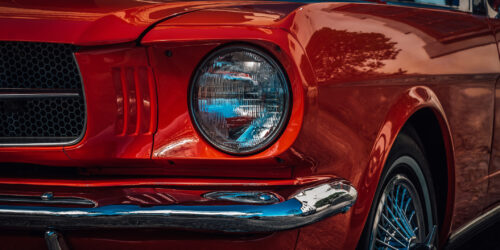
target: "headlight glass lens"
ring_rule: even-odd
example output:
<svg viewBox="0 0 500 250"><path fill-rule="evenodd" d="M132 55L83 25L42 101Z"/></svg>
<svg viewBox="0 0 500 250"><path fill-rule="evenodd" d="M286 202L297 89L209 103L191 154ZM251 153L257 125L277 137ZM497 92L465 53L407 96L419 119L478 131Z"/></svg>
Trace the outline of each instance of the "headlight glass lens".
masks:
<svg viewBox="0 0 500 250"><path fill-rule="evenodd" d="M216 147L226 152L239 154L255 152L269 145L279 133L287 117L289 102L289 93L287 81L281 69L273 59L266 55L250 48L225 48L212 55L200 66L194 80L191 91L191 108L196 123L199 129L208 141Z"/></svg>

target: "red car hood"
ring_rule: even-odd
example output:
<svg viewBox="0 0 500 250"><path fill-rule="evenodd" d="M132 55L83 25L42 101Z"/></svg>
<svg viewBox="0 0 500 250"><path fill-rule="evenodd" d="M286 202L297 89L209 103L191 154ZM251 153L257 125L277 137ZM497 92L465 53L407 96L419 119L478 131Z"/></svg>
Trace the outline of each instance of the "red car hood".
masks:
<svg viewBox="0 0 500 250"><path fill-rule="evenodd" d="M184 13L206 8L235 5L229 1L160 1L150 0L146 1L132 0L53 0L46 1L33 0L0 0L0 41L31 41L65 43L80 45L100 45L129 42L136 40L151 25L167 18Z"/></svg>

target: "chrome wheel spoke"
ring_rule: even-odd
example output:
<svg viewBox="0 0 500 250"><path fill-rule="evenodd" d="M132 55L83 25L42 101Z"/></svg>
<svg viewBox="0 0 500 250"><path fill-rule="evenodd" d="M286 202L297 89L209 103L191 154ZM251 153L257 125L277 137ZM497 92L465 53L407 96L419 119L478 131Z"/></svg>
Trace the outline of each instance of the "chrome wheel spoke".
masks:
<svg viewBox="0 0 500 250"><path fill-rule="evenodd" d="M405 235L395 226L392 223L384 214L382 214L382 218L386 219L385 220L395 232L397 232L405 241L409 241L409 238Z"/></svg>
<svg viewBox="0 0 500 250"><path fill-rule="evenodd" d="M390 215L391 215L392 219L401 230L405 233L406 237L411 238L412 235L411 230L412 229L409 229L403 225L402 226L402 222L404 224L403 220L395 215L386 203L386 206L385 206Z"/></svg>
<svg viewBox="0 0 500 250"><path fill-rule="evenodd" d="M422 241L422 234L420 226L424 224L421 208L418 198L418 194L410 182L405 178L399 178L395 177L394 180L387 185L381 198L378 208L376 223L373 227L372 231L374 235L372 242L372 249L409 249L410 245Z"/></svg>
<svg viewBox="0 0 500 250"><path fill-rule="evenodd" d="M394 207L395 212L405 230L409 233L409 237L415 236L412 229L411 224L406 216L404 212L401 208L397 206L397 202L396 205L389 196L388 199L392 204L392 207Z"/></svg>
<svg viewBox="0 0 500 250"><path fill-rule="evenodd" d="M401 204L400 208L402 209L403 207L404 200L407 190L405 189L404 188L403 193L401 197Z"/></svg>
<svg viewBox="0 0 500 250"><path fill-rule="evenodd" d="M399 249L395 247L390 245L391 244L389 244L378 239L376 239L377 242L383 245L388 248L397 250Z"/></svg>
<svg viewBox="0 0 500 250"><path fill-rule="evenodd" d="M410 224L415 214L415 211L412 211L412 214L410 216L409 220L408 220Z"/></svg>
<svg viewBox="0 0 500 250"><path fill-rule="evenodd" d="M409 205L412 200L412 199L410 196L409 199L407 200L404 210L406 214Z"/></svg>
<svg viewBox="0 0 500 250"><path fill-rule="evenodd" d="M379 229L386 233L390 238L390 239L395 241L403 247L409 246L408 245L409 243L405 237L405 241L407 241L407 243L406 244L402 242L395 237L395 233L392 233L392 234L384 228L382 226L378 225Z"/></svg>

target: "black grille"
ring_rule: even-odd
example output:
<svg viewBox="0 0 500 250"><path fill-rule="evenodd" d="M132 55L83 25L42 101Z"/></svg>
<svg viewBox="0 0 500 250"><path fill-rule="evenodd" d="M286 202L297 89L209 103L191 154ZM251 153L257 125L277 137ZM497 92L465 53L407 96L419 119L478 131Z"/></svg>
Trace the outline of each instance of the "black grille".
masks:
<svg viewBox="0 0 500 250"><path fill-rule="evenodd" d="M20 42L0 42L0 145L11 144L56 143L65 143L72 142L81 137L85 126L85 106L81 79L73 54L76 49L73 45L42 43Z"/></svg>

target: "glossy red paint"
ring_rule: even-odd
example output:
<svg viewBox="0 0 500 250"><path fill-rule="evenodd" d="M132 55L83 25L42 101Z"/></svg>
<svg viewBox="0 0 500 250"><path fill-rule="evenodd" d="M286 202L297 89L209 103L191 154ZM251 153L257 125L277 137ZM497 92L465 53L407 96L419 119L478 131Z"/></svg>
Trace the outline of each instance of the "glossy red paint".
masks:
<svg viewBox="0 0 500 250"><path fill-rule="evenodd" d="M212 175L214 169L219 169L215 174L219 175L229 171L230 175L236 175L235 171L252 170L244 173L248 177L277 177L286 178L291 176L291 168L285 164L279 164L275 158L291 146L300 130L304 108L304 93L302 81L303 77L291 58L291 54L296 52L288 52L286 45L287 40L279 41L279 46L284 49L277 53L275 45L267 40L252 44L244 39L239 39L241 45L253 45L275 54L288 72L293 92L293 105L289 122L282 136L269 148L257 154L243 157L225 154L212 147L201 137L193 126L188 110L188 101L187 91L193 71L199 61L209 52L227 41L219 41L207 44L184 45L180 47L167 47L159 45L152 45L150 53L157 77L160 109L159 114L158 130L153 151L153 159L156 163L165 165L169 161L176 163L169 169L178 173L189 173L190 168L199 168L203 175ZM255 31L255 35L261 34L262 39L272 36L279 37L274 33L284 33L278 30L267 33L261 30ZM167 50L171 51L172 57L166 59L163 52ZM205 32L196 32L201 36L214 31L208 28ZM160 107L173 107L177 107L164 112ZM174 34L170 29L158 31ZM242 169L233 169L235 163ZM227 32L233 32L242 33L238 29ZM213 166L209 169L204 168L208 165ZM176 75L175 72L183 72ZM197 37L191 40L196 41ZM145 39L149 39L148 35Z"/></svg>
<svg viewBox="0 0 500 250"><path fill-rule="evenodd" d="M376 8L371 5L340 4L310 5L294 18L302 20L314 19L316 33L311 34L309 25L302 27L298 25L292 30L306 49L309 58L333 57L345 53L359 53L362 57L343 62L333 61L326 64L318 60L312 63L318 79L319 104L323 114L317 121L325 121L321 131L333 126L336 130L331 130L330 148L338 148L339 153L321 152L328 145L317 145L318 154L309 158L319 160L317 170L309 171L305 174L333 171L340 176L351 175L350 181L356 182L360 197L352 213L362 215L354 217L349 235L359 235L363 226L364 217L368 212L378 179L386 156L398 131L411 114L424 107L430 107L440 120L448 147L449 180L447 213L441 235L445 239L449 231L446 221L451 220L451 229L456 229L465 222L473 218L484 209L487 183L483 178L487 175L489 150L491 146L492 114L492 89L495 83L499 67L497 58L482 58L472 64L470 53L495 53L496 47L486 22L482 19L461 13L438 10L417 10L413 8L394 6L380 6ZM453 30L440 29L453 20L468 23L469 27L461 26ZM384 43L367 46L359 44L369 37L378 38ZM366 62L370 55L384 63L371 69ZM353 47L335 47L336 40L344 40ZM474 31L472 37L460 37L462 30ZM297 142L303 149L298 152L310 150L311 144ZM357 237L347 237L351 241L345 244L351 247L356 245ZM303 128L303 132L308 132L307 138L314 138L314 130ZM417 15L429 17L425 19L409 18ZM425 24L433 20L437 25ZM342 173L349 168L352 173ZM384 57L375 53L379 50ZM355 67L365 67L357 71ZM345 140L347 134L350 141Z"/></svg>
<svg viewBox="0 0 500 250"><path fill-rule="evenodd" d="M76 55L84 83L87 111L86 130L83 140L77 145L64 147L47 147L36 150L24 147L14 148L5 148L1 150L2 159L9 162L39 163L30 161L29 159L41 159L37 155L43 152L48 160L61 160L58 165L100 165L105 162L123 165L123 160L128 160L130 165L135 161L150 159L152 138L156 128L156 89L151 69L148 65L146 50L142 48L135 48L127 46L105 50L79 51Z"/></svg>
<svg viewBox="0 0 500 250"><path fill-rule="evenodd" d="M208 241L202 233L194 240L175 234L166 240L143 234L127 241L116 232L104 236L87 232L69 234L69 243L75 247L105 246L154 247L168 245L174 248L225 247L251 248L257 245L272 248L316 249L320 248L351 249L355 247L363 229L386 158L399 131L414 114L422 110L430 110L438 121L446 148L447 166L443 166L448 174L446 202L439 235L442 243L458 228L473 219L488 206L499 202L494 193L500 192L497 184L498 128L498 78L500 71L497 43L486 19L462 12L380 4L338 3L299 4L295 3L249 2L236 4L224 2L182 2L147 5L143 2L124 1L102 8L84 5L80 11L56 5L42 8L36 4L5 4L0 10L0 25L10 24L9 28L0 30L0 40L64 42L83 46L76 56L84 82L87 107L87 130L81 142L73 146L36 148L0 148L1 161L83 168L87 175L84 179L0 178L1 190L12 193L19 183L25 184L24 191L34 192L33 188L60 190L66 195L86 192L91 196L103 188L109 188L118 196L131 190L150 186L175 187L183 192L193 186L205 191L227 188L262 189L279 193L286 186L295 187L322 180L320 176L338 176L351 181L358 191L358 201L348 212L296 230L236 240L230 236ZM257 154L243 157L225 154L210 146L196 130L189 115L187 94L191 78L199 62L210 52L222 46L243 46L261 49L276 58L287 73L293 94L291 116L284 132L274 144ZM35 21L42 27L35 32L14 32L30 26ZM168 17L172 17L154 26L151 24ZM174 191L168 188L164 193L174 195ZM122 179L123 174L136 178ZM73 188L89 188L84 192ZM140 38L140 46L133 42ZM197 197L185 201L199 201ZM144 37L139 37L149 27Z"/></svg>
<svg viewBox="0 0 500 250"><path fill-rule="evenodd" d="M120 49L83 51L76 53L85 88L87 108L87 126L85 136L78 145L65 147L64 150L68 157L74 160L90 161L90 164L97 164L107 159L150 159L152 136L156 129L156 89L151 68L149 66L145 48L124 48ZM112 105L103 105L103 103L112 103ZM90 154L94 155L89 159Z"/></svg>
<svg viewBox="0 0 500 250"><path fill-rule="evenodd" d="M142 43L163 42L185 43L202 40L216 43L225 39L245 41L248 36L258 36L249 25L254 24L271 35L281 29L288 30L304 48L315 72L317 84L309 84L305 88L310 101L301 133L292 147L281 156L286 162L289 153L297 158L310 160L302 165L294 159L294 173L299 176L317 173L334 173L358 184L358 188L365 186L370 188L360 190L360 199L354 209L354 213L367 215L384 161L399 130L414 112L423 108L430 108L435 112L448 145L449 180L447 204L442 233L442 239L449 233L453 213L463 213L454 217L455 229L484 209L484 204L467 205L469 195L483 201L486 196L487 183L484 179L488 164L481 163L488 155L491 139L491 95L499 67L498 58L491 58L487 61L478 62L471 66L465 58L477 45L483 45L479 53L491 53L496 51L493 38L485 21L466 14L436 10L421 10L425 15L429 15L441 22L463 21L472 25L455 30L441 31L439 26L432 28L407 18L417 14L414 9L394 6L382 7L402 15L390 18L376 14L371 4L310 4L283 18L277 16L253 20L245 10L223 9L201 11L169 20L154 28L144 39ZM362 47L344 51L335 47L336 40L351 39L354 46L355 41L357 35L360 39L372 37L385 39L385 43L365 52ZM365 73L354 71L348 67L365 66L361 63L378 49L395 55L386 57L373 55L374 60L394 60ZM360 58L351 65L333 61L329 66L314 58L333 57L337 54L359 52L364 58ZM365 218L359 215L351 224L349 235L360 235ZM466 136L471 131L477 131L476 141L454 146L453 138ZM455 182L455 174L462 178L471 174L467 168L480 166L480 175L476 172L471 183ZM370 20L392 24L384 31L377 25L368 26L366 33L358 30ZM472 114L480 126L464 123L462 113ZM457 103L448 96L454 92L468 100ZM477 154L477 165L464 156L471 153ZM454 67L443 68L432 65L452 62ZM457 33L474 32L472 37L461 38ZM188 24L196 32L192 34L184 33ZM415 52L411 46L424 46L424 51ZM347 245L353 247L357 240L355 236ZM477 102L469 107L460 104L471 101ZM232 14L227 21L222 18L227 12ZM329 19L347 24L340 27ZM316 27L312 27L308 19L315 20ZM456 134L452 135L450 126L455 127ZM459 193L455 194L455 185L459 185ZM329 52L328 46L338 49ZM241 17L236 17L234 13L240 13ZM463 87L456 90L458 84Z"/></svg>
<svg viewBox="0 0 500 250"><path fill-rule="evenodd" d="M135 41L151 25L170 17L201 9L235 4L225 1L194 1L172 2L164 5L161 1L142 1L136 0L114 1L108 0L100 1L82 0L72 1L70 5L65 1L60 0L43 2L32 0L13 1L9 0L2 0L0 10L0 21L3 25L0 31L0 40L19 41L36 41L75 44L85 46L90 46L123 43Z"/></svg>
<svg viewBox="0 0 500 250"><path fill-rule="evenodd" d="M63 187L125 187L148 186L165 186L188 187L194 186L211 187L262 187L285 186L306 186L311 184L323 182L332 178L332 176L312 176L310 177L291 179L270 179L266 180L252 179L198 179L176 178L145 178L123 179L88 179L84 180L60 179L23 179L23 185L34 186ZM0 185L12 185L19 184L18 179L12 178L2 178L0 181Z"/></svg>

